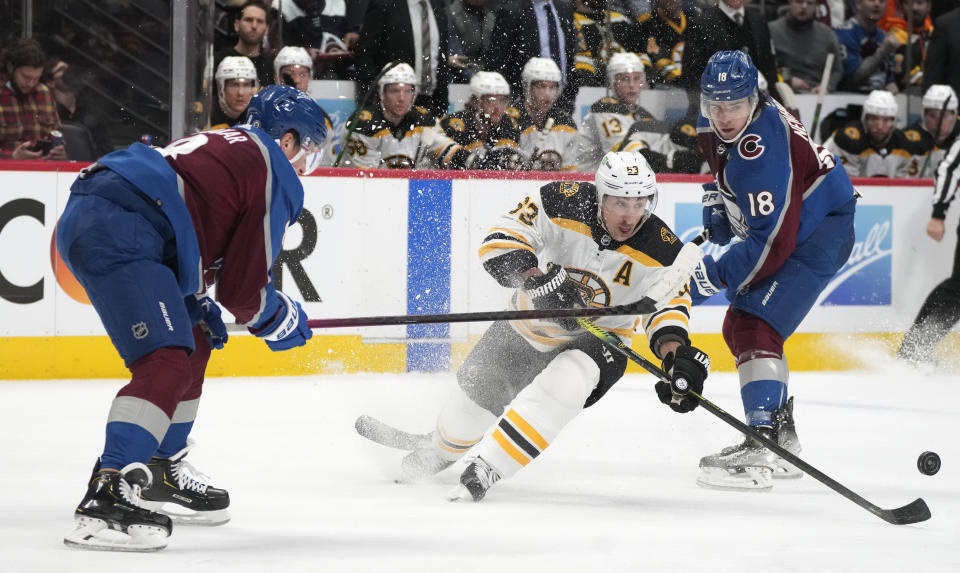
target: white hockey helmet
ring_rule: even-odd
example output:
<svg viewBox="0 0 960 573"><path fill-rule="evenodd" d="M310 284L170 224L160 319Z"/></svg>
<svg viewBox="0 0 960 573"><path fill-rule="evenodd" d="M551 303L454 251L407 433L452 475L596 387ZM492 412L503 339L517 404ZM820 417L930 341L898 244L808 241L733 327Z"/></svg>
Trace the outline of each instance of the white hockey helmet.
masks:
<svg viewBox="0 0 960 573"><path fill-rule="evenodd" d="M406 63L399 63L381 75L378 81L379 94L382 96L384 87L391 84L407 84L419 89L419 79L413 67Z"/></svg>
<svg viewBox="0 0 960 573"><path fill-rule="evenodd" d="M498 72L482 71L478 71L472 77L469 84L472 95L479 98L484 95L510 95L510 86L502 75Z"/></svg>
<svg viewBox="0 0 960 573"><path fill-rule="evenodd" d="M561 71L554 60L550 58L540 57L533 57L528 60L524 66L521 73L521 81L526 88L532 81L548 81L560 83L562 79Z"/></svg>
<svg viewBox="0 0 960 573"><path fill-rule="evenodd" d="M312 71L313 69L313 61L306 49L298 46L284 46L276 55L274 61L274 70L277 77L279 77L283 67L290 65L297 65L305 67Z"/></svg>
<svg viewBox="0 0 960 573"><path fill-rule="evenodd" d="M640 72L645 75L645 68L643 62L639 56L632 52L619 52L612 55L609 60L606 67L608 84L612 85L616 76L622 73Z"/></svg>
<svg viewBox="0 0 960 573"><path fill-rule="evenodd" d="M259 89L259 84L257 71L253 63L249 58L241 56L228 56L223 58L217 67L215 74L215 80L218 87L218 98L221 106L225 106L224 91L225 81L231 79L239 79L250 80L254 82L254 90Z"/></svg>
<svg viewBox="0 0 960 573"><path fill-rule="evenodd" d="M958 101L956 93L951 86L942 84L936 84L930 86L922 98L922 105L924 109L933 109L940 110L944 109L944 105L946 102L946 110L951 111L957 111L958 107Z"/></svg>
<svg viewBox="0 0 960 573"><path fill-rule="evenodd" d="M865 120L866 115L874 115L884 117L896 117L898 110L898 105L894 96L891 92L884 90L872 90L864 102L861 117L861 121Z"/></svg>
<svg viewBox="0 0 960 573"><path fill-rule="evenodd" d="M645 197L649 199L646 209L647 214L652 213L657 204L658 190L655 174L644 157L640 153L630 152L609 152L604 155L596 172L595 179L598 207L598 218L601 225L605 226L599 207L602 203L605 195L620 197Z"/></svg>

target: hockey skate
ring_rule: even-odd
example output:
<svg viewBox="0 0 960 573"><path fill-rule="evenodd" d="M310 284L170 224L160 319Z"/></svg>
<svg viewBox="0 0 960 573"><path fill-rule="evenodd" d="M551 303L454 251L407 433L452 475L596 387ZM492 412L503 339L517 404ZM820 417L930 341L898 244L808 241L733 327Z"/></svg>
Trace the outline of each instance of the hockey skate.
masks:
<svg viewBox="0 0 960 573"><path fill-rule="evenodd" d="M151 485L151 472L142 462L126 465L120 472L100 471L98 462L84 498L75 511L75 529L63 538L66 545L86 549L138 552L157 551L166 547L168 538L172 531L172 522L168 516L140 507L140 494Z"/></svg>
<svg viewBox="0 0 960 573"><path fill-rule="evenodd" d="M479 456L471 461L460 477L460 482L448 495L448 501L466 501L471 500L477 502L483 499L488 489L501 478L500 474Z"/></svg>
<svg viewBox="0 0 960 573"><path fill-rule="evenodd" d="M177 523L188 525L205 525L212 526L221 525L229 521L228 507L230 502L228 491L210 485L211 478L197 471L189 462L183 460L190 448L189 445L169 458L154 458L149 462L148 467L152 474L153 484L149 490L144 490L141 494L141 507L168 515Z"/></svg>
<svg viewBox="0 0 960 573"><path fill-rule="evenodd" d="M768 491L773 487L773 479L790 479L802 477L801 471L764 447L759 441L748 436L739 444L725 448L720 453L703 457L700 461L700 474L697 480L698 485L709 488L739 490ZM801 450L793 418L793 398L791 397L785 406L774 412L772 418L773 426L758 426L753 428L765 437L775 441L783 448L794 454L799 454Z"/></svg>
<svg viewBox="0 0 960 573"><path fill-rule="evenodd" d="M401 462L401 475L397 482L402 483L407 483L419 481L438 473L451 466L455 462L445 459L442 451L435 441L433 432L418 442L414 450L403 458Z"/></svg>

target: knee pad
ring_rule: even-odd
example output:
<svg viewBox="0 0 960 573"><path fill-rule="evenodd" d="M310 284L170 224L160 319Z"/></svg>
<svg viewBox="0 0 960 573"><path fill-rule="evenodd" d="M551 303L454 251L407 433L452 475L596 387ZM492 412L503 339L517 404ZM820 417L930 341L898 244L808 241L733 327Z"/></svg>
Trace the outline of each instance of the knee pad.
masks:
<svg viewBox="0 0 960 573"><path fill-rule="evenodd" d="M730 307L727 312L723 325L722 331L725 342L733 355L737 364L761 357L783 358L783 338L766 322L760 318L740 310Z"/></svg>
<svg viewBox="0 0 960 573"><path fill-rule="evenodd" d="M600 380L600 368L592 358L579 349L571 349L563 352L553 359L541 373L531 382L538 385L549 395L561 403L573 407L581 407Z"/></svg>

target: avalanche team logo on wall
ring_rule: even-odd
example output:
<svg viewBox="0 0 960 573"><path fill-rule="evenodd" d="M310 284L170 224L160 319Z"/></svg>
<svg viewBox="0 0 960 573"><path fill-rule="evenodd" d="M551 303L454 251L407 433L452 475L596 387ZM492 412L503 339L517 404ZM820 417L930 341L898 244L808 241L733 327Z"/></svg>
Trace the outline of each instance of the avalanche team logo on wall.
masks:
<svg viewBox="0 0 960 573"><path fill-rule="evenodd" d="M858 205L855 220L855 243L847 262L830 282L818 298L818 305L890 305L892 290L892 236L893 208L889 205ZM689 242L702 230L701 205L697 203L677 203L675 210L675 231L684 242ZM716 260L729 249L730 245L721 247L708 242L703 249L705 255L712 255ZM728 302L722 291L707 300L704 305L726 306Z"/></svg>

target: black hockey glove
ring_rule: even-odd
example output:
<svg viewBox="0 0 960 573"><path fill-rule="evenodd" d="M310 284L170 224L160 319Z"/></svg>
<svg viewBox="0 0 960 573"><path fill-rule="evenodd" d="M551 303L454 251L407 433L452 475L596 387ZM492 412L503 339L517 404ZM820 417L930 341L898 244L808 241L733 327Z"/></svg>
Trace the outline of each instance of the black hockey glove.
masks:
<svg viewBox="0 0 960 573"><path fill-rule="evenodd" d="M546 273L540 276L530 277L525 280L522 288L538 310L549 310L573 308L586 306L579 289L573 282L568 280L568 275L563 266L549 262ZM553 320L559 324L566 330L573 331L579 328L576 318L558 318Z"/></svg>
<svg viewBox="0 0 960 573"><path fill-rule="evenodd" d="M699 400L695 397L688 394L691 390L698 394L702 394L704 383L709 371L710 365L709 357L703 351L691 346L679 346L675 353L668 354L663 361L663 369L672 379L671 384L661 381L654 386L661 402L667 405L676 412L683 413L690 412L699 405Z"/></svg>

